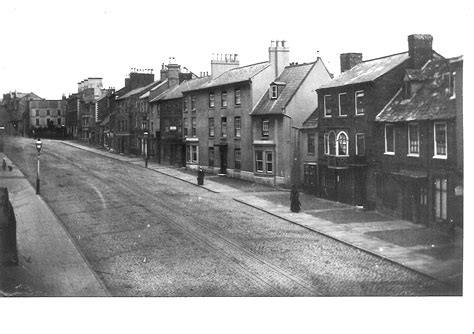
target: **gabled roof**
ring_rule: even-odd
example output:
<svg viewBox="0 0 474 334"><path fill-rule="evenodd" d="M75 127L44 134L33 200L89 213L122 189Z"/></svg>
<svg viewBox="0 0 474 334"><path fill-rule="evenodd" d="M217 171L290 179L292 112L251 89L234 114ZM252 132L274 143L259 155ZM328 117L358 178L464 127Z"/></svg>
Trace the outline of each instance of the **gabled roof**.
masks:
<svg viewBox="0 0 474 334"><path fill-rule="evenodd" d="M436 120L456 118L455 100L447 94L446 89L449 84L449 77L445 75L451 72L450 63L450 59L437 59L429 62L422 70L422 74L425 79L421 88L414 93L407 99L400 89L389 103L377 116L375 120L379 122L401 122L421 120Z"/></svg>
<svg viewBox="0 0 474 334"><path fill-rule="evenodd" d="M342 73L337 77L326 84L321 86L320 89L336 87L366 82L372 82L378 78L401 64L410 58L407 51L402 53L396 54L380 58L364 61L350 69Z"/></svg>
<svg viewBox="0 0 474 334"><path fill-rule="evenodd" d="M117 98L118 100L127 98L138 94L142 94L154 87L157 86L158 86L164 82L160 80L157 80L145 86L137 88L128 92L125 94Z"/></svg>
<svg viewBox="0 0 474 334"><path fill-rule="evenodd" d="M304 80L316 63L315 61L311 63L301 64L299 65L287 66L280 75L273 83L281 85L279 89L278 96L276 99L271 99L267 91L257 104L255 108L252 110L251 115L283 114L284 110Z"/></svg>
<svg viewBox="0 0 474 334"><path fill-rule="evenodd" d="M316 110L303 122L302 129L313 129L318 127L318 116L319 110L317 107Z"/></svg>
<svg viewBox="0 0 474 334"><path fill-rule="evenodd" d="M190 91L198 89L203 85L207 84L211 79L211 77L208 76L204 77L200 77L193 79L184 81L180 84L169 89L165 91L161 94L149 101L151 102L155 102L159 100L166 100L179 98L183 97L183 92Z"/></svg>
<svg viewBox="0 0 474 334"><path fill-rule="evenodd" d="M203 89L225 85L241 82L247 81L271 65L268 61L267 61L231 69L226 71L217 77L212 79L208 82L204 84L199 87L194 88L191 90Z"/></svg>

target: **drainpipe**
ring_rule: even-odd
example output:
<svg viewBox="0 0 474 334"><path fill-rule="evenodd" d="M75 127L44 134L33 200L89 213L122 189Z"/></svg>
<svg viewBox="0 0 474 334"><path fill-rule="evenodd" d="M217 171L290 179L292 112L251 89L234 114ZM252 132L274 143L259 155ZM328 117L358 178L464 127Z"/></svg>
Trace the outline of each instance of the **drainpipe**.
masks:
<svg viewBox="0 0 474 334"><path fill-rule="evenodd" d="M275 164L273 182L273 186L276 187L276 176L278 168L277 161L277 139L279 138L278 135L278 120L279 119L275 118L275 124L274 129L275 127L274 134L274 139L275 143L274 150L274 158Z"/></svg>

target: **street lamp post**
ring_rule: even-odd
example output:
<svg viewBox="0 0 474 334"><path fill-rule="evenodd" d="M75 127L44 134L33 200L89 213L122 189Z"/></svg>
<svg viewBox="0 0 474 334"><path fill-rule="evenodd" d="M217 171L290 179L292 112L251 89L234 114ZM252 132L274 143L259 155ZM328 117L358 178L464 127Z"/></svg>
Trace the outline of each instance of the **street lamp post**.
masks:
<svg viewBox="0 0 474 334"><path fill-rule="evenodd" d="M144 133L145 141L145 146L144 144L145 152L145 167L148 168L148 138L149 134L146 130Z"/></svg>
<svg viewBox="0 0 474 334"><path fill-rule="evenodd" d="M36 194L39 195L40 193L40 154L42 146L42 143L39 137L38 140L36 142L36 148L38 152L37 159L37 171L36 190Z"/></svg>

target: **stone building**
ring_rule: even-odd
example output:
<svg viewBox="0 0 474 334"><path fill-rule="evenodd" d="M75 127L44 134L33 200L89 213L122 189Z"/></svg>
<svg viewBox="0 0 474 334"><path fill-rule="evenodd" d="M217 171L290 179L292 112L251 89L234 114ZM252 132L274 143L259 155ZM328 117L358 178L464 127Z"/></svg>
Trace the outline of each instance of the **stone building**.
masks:
<svg viewBox="0 0 474 334"><path fill-rule="evenodd" d="M300 186L303 182L303 162L302 157L305 153L316 155L315 132L301 132L303 123L317 107L318 101L316 89L330 80L332 77L319 57L315 62L302 64L293 63L284 68L283 72L276 79L270 83L269 88L262 97L250 114L252 118L252 130L254 161L254 177L257 182L289 186L293 184Z"/></svg>
<svg viewBox="0 0 474 334"><path fill-rule="evenodd" d="M225 174L238 178L250 180L255 180L254 160L251 117L250 113L268 88L269 84L278 77L289 63L289 50L284 41L276 41L269 47L269 60L267 61L241 67L236 54L218 55L211 61L211 73L208 79L202 85L183 91L183 128L186 146L186 166L190 169L204 168L208 173Z"/></svg>

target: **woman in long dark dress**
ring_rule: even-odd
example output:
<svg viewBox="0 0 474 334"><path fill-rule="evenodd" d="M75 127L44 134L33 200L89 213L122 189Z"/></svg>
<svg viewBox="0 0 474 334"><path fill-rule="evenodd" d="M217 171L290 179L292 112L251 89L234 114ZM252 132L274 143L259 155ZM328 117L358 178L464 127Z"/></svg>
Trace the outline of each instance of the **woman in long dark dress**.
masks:
<svg viewBox="0 0 474 334"><path fill-rule="evenodd" d="M299 194L297 189L295 185L293 185L291 191L290 196L291 206L290 208L292 212L298 212L300 211L300 207Z"/></svg>

